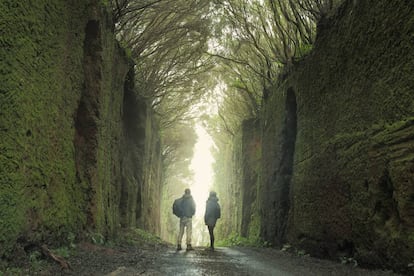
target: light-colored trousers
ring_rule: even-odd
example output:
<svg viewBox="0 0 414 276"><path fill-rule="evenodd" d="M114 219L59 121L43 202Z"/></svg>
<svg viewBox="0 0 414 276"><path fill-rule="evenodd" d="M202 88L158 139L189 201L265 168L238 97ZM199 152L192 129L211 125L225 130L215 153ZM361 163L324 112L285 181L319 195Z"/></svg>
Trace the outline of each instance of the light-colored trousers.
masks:
<svg viewBox="0 0 414 276"><path fill-rule="evenodd" d="M192 218L191 218L184 217L180 218L180 228L177 240L177 245L181 245L181 243L184 233L184 228L186 228L186 239L187 245L190 245L191 243L192 231Z"/></svg>

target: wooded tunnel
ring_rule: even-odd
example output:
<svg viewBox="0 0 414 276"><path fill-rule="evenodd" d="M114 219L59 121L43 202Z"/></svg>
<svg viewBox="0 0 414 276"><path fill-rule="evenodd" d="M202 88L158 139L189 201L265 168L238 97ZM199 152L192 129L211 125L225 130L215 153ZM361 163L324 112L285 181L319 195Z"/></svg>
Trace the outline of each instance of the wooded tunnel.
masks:
<svg viewBox="0 0 414 276"><path fill-rule="evenodd" d="M181 0L149 1L127 0L99 1L39 0L35 2L4 0L0 3L1 32L0 40L0 255L3 261L10 261L34 244L62 245L73 239L78 241L98 236L107 241L116 238L122 229L139 227L175 244L178 220L171 213L172 202L190 186L198 196L197 208L203 209L210 188L217 192L223 212L216 229L220 241L281 248L286 245L322 258L353 258L363 265L410 272L414 258L414 40L414 2L394 0L361 1L347 0L259 1L235 0L215 1ZM200 219L194 222L205 234L196 234L198 244L208 243L201 212ZM207 160L195 173L194 158Z"/></svg>

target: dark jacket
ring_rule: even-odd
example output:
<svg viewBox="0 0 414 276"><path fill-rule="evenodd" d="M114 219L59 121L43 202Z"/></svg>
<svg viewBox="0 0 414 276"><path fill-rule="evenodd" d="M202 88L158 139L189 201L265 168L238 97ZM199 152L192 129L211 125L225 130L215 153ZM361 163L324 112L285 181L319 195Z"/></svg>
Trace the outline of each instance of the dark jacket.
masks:
<svg viewBox="0 0 414 276"><path fill-rule="evenodd" d="M220 207L218 203L218 198L215 196L210 196L207 201L206 204L206 209L204 218L205 222L206 225L211 226L215 226L217 219L221 217L221 212Z"/></svg>
<svg viewBox="0 0 414 276"><path fill-rule="evenodd" d="M183 198L181 205L183 217L191 218L195 213L196 208L195 207L195 203L192 196L187 194L184 194L182 198Z"/></svg>

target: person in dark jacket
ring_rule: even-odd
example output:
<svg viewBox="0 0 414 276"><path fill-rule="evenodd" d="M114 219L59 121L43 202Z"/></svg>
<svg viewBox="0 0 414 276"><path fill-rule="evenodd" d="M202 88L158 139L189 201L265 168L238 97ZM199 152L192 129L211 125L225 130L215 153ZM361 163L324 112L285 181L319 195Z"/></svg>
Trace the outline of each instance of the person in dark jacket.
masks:
<svg viewBox="0 0 414 276"><path fill-rule="evenodd" d="M191 245L192 231L192 217L195 213L196 208L195 205L190 189L186 188L185 191L184 195L182 197L181 205L182 215L180 218L180 227L178 236L177 241L177 251L181 250L182 249L181 244L184 233L184 228L186 228L186 238L187 246L186 251L193 250L193 249Z"/></svg>
<svg viewBox="0 0 414 276"><path fill-rule="evenodd" d="M210 237L210 249L214 251L214 228L216 224L217 219L221 217L221 213L220 206L218 203L219 199L217 197L216 192L212 191L211 191L209 195L209 197L206 203L206 209L204 218L205 222L206 226L207 225Z"/></svg>

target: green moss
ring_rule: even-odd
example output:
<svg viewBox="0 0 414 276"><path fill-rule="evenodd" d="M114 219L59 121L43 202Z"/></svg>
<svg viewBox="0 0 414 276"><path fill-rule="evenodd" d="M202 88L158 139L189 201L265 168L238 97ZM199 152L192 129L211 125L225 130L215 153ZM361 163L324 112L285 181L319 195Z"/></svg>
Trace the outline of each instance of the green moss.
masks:
<svg viewBox="0 0 414 276"><path fill-rule="evenodd" d="M25 273L24 269L20 268L12 267L7 267L4 271L0 271L0 276L13 275L25 275Z"/></svg>
<svg viewBox="0 0 414 276"><path fill-rule="evenodd" d="M313 44L301 44L297 52L295 57L298 58L300 58L305 56L311 52L313 48Z"/></svg>
<svg viewBox="0 0 414 276"><path fill-rule="evenodd" d="M259 238L257 237L248 237L250 238L240 236L238 233L233 233L225 239L221 239L216 242L217 247L218 246L244 246L261 247L266 246L266 243Z"/></svg>
<svg viewBox="0 0 414 276"><path fill-rule="evenodd" d="M18 235L26 235L30 239L39 239L45 232L57 238L64 237L70 231L74 232L85 220L82 210L84 203L83 187L74 185L76 181L72 142L74 135L71 116L73 107L77 100L77 91L72 85L83 78L78 70L81 66L79 58L82 54L82 37L74 33L82 31L68 23L77 19L71 11L76 8L63 1L23 1L1 1L0 6L1 25L4 26L0 41L1 77L2 88L0 92L0 133L2 137L0 144L0 255L7 254L12 249ZM72 59L68 60L68 51Z"/></svg>
<svg viewBox="0 0 414 276"><path fill-rule="evenodd" d="M110 7L110 2L111 4L110 0L101 0L101 4L106 8Z"/></svg>
<svg viewBox="0 0 414 276"><path fill-rule="evenodd" d="M161 245L166 244L159 237L142 229L138 228L127 228L129 229L124 229L122 233L121 232L117 240L115 240L115 243L123 245L127 244L140 247L145 246L150 246Z"/></svg>
<svg viewBox="0 0 414 276"><path fill-rule="evenodd" d="M250 240L251 239L259 239L260 235L261 224L259 215L252 215L252 217L249 226L249 231L248 231Z"/></svg>
<svg viewBox="0 0 414 276"><path fill-rule="evenodd" d="M90 240L92 243L101 245L105 244L106 241L104 235L103 237L102 233L96 232L94 233L90 233L88 236Z"/></svg>
<svg viewBox="0 0 414 276"><path fill-rule="evenodd" d="M2 28L0 39L0 82L2 86L0 90L0 148L0 256L10 254L19 236L30 242L41 241L51 245L66 244L69 235L76 236L85 229L98 233L106 240L115 234L119 226L120 143L123 125L121 121L124 83L124 78L128 70L128 61L115 42L109 15L105 13L111 2L69 1L60 0L18 1L6 0L0 2L0 24ZM83 93L89 93L88 85L94 86L96 95L85 95L90 99L89 105L98 105L91 113L97 128L93 141L88 141L80 132L85 131L76 119ZM99 22L99 37L85 35L85 30L90 22ZM84 144L94 152L84 159L80 158ZM86 49L90 39L103 50ZM149 189L148 194L159 195L154 191ZM156 202L149 207L155 210ZM158 178L153 182L160 183ZM147 179L156 179L152 176Z"/></svg>

